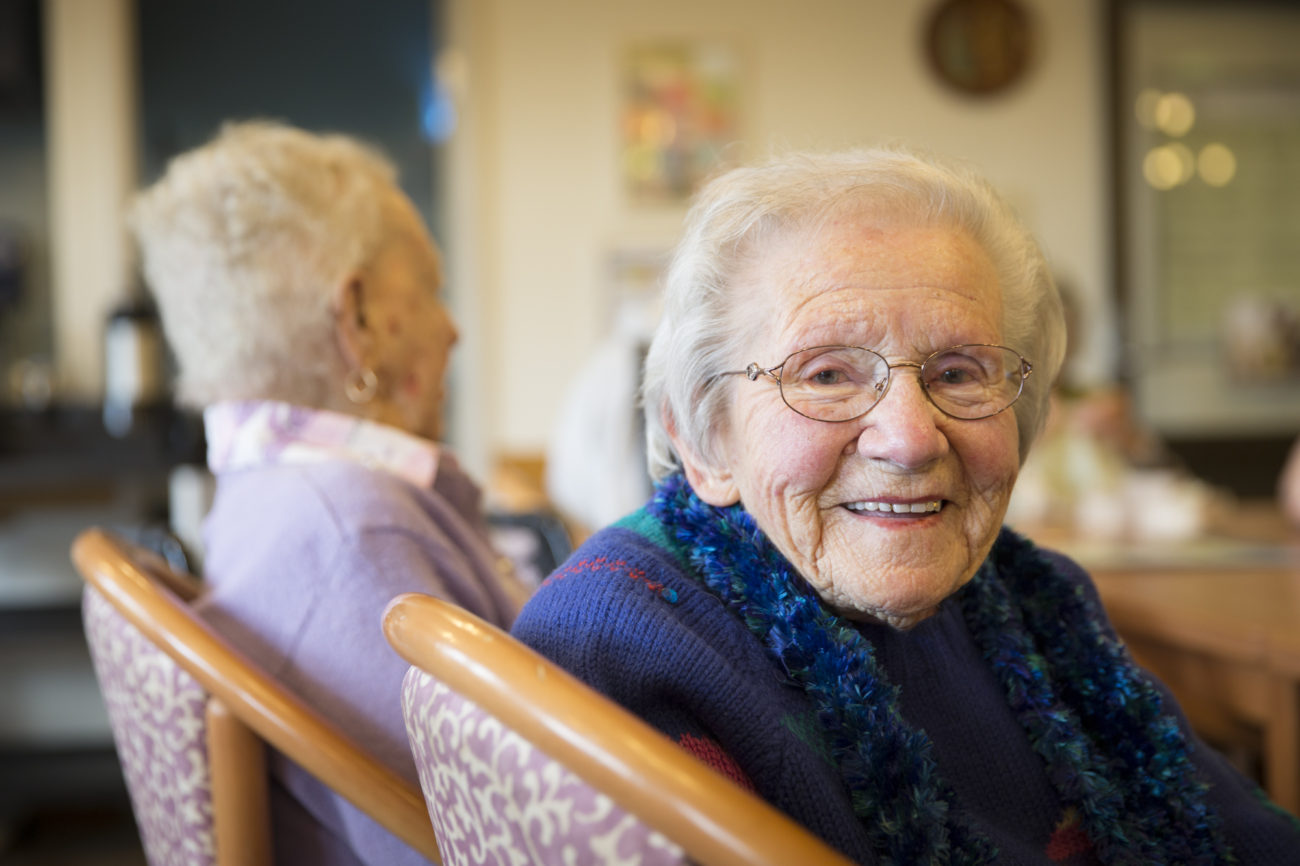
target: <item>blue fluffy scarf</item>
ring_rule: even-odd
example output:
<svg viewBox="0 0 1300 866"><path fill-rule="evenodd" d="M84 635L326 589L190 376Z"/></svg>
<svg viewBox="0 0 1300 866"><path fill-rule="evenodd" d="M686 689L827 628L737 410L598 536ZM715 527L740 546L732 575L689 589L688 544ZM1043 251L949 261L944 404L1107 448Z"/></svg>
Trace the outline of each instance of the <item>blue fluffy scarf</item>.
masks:
<svg viewBox="0 0 1300 866"><path fill-rule="evenodd" d="M1064 804L1075 809L1098 857L1106 864L1217 864L1234 862L1191 764L1186 740L1174 719L1162 710L1161 697L1102 624L1100 610L1074 585L1060 576L1032 545L1005 529L988 560L957 597L968 625ZM968 824L933 759L931 741L902 718L897 691L877 664L872 645L850 624L827 609L741 507L716 508L701 501L680 475L658 486L649 510L676 536L698 573L696 577L729 606L813 700L856 811L883 862L894 864L983 864L997 862L995 847Z"/></svg>

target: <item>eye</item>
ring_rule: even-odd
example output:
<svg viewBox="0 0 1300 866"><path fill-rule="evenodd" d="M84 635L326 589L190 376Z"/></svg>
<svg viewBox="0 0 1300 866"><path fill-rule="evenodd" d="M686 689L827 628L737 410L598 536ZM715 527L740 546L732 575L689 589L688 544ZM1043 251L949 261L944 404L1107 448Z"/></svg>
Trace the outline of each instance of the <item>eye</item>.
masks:
<svg viewBox="0 0 1300 866"><path fill-rule="evenodd" d="M975 356L955 352L937 356L927 363L926 380L928 385L943 388L955 388L967 386L986 385L990 380L990 372Z"/></svg>
<svg viewBox="0 0 1300 866"><path fill-rule="evenodd" d="M939 371L939 375L934 379L937 384L951 385L969 384L974 378L969 370L958 367L953 367Z"/></svg>
<svg viewBox="0 0 1300 866"><path fill-rule="evenodd" d="M831 388L858 382L862 377L851 354L841 350L812 350L798 353L787 362L784 379L791 384L811 388Z"/></svg>
<svg viewBox="0 0 1300 866"><path fill-rule="evenodd" d="M816 371L804 379L810 384L822 386L830 386L844 383L849 378L843 370L826 368Z"/></svg>

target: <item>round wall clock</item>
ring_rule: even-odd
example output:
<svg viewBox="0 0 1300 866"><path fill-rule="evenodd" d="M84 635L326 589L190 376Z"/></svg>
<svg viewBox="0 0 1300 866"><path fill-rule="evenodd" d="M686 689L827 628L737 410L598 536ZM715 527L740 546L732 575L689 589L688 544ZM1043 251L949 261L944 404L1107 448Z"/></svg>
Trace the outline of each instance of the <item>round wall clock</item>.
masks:
<svg viewBox="0 0 1300 866"><path fill-rule="evenodd" d="M935 6L930 16L925 36L927 53L930 64L941 80L960 91L970 94L989 94L1001 91L1022 77L1032 56L1032 28L1029 16L1021 5L1013 0L945 0Z"/></svg>

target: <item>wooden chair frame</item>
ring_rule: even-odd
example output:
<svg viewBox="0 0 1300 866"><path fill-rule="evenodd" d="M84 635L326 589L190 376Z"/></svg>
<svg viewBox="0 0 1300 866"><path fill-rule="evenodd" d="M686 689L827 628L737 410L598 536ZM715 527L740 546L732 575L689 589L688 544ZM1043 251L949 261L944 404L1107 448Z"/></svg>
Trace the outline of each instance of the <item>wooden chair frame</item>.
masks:
<svg viewBox="0 0 1300 866"><path fill-rule="evenodd" d="M390 643L403 658L474 703L655 830L681 846L689 859L704 866L818 864L822 866L845 866L850 862L792 819L698 760L658 731L500 629L447 602L416 592L394 598L384 614L384 631Z"/></svg>
<svg viewBox="0 0 1300 866"><path fill-rule="evenodd" d="M133 625L199 683L208 696L207 717L216 855L218 864L271 864L269 795L263 743L280 751L436 864L442 861L421 790L375 759L339 729L253 664L194 614L187 603L197 595L198 580L172 571L162 559L97 527L83 531L72 545L72 559L84 579Z"/></svg>

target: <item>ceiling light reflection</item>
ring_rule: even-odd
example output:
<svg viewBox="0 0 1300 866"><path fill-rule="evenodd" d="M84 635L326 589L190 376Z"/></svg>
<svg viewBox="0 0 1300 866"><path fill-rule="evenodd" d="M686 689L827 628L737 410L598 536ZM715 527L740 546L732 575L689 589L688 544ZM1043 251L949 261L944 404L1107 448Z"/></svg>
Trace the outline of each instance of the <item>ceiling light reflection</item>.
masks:
<svg viewBox="0 0 1300 866"><path fill-rule="evenodd" d="M1197 169L1202 180L1210 186L1219 187L1226 186L1235 176L1237 165L1235 156L1232 150L1225 145L1216 142L1208 144L1202 148L1197 159Z"/></svg>
<svg viewBox="0 0 1300 866"><path fill-rule="evenodd" d="M1182 93L1170 92L1160 96L1155 104L1154 113L1155 125L1166 135L1176 138L1185 135L1195 123L1195 109L1190 99Z"/></svg>
<svg viewBox="0 0 1300 866"><path fill-rule="evenodd" d="M1149 185L1158 190L1169 190L1188 181L1194 173L1196 162L1191 150L1178 142L1150 149L1143 161L1143 175Z"/></svg>

